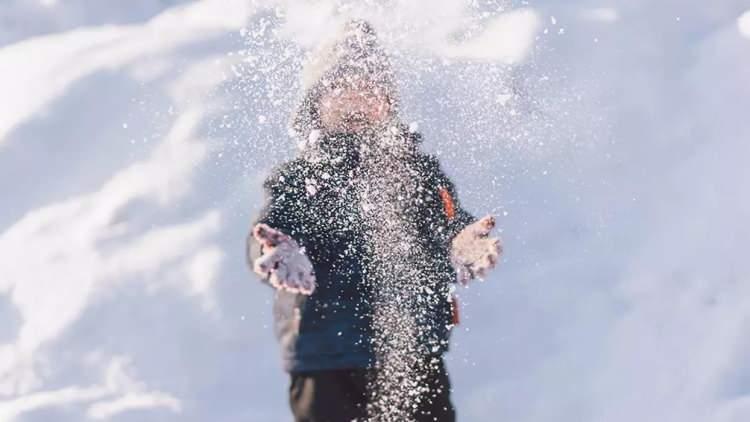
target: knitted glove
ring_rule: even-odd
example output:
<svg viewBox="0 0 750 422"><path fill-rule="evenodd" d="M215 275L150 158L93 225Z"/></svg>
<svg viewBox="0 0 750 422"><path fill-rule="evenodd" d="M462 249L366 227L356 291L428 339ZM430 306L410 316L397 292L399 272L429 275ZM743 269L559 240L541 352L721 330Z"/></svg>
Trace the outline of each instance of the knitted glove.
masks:
<svg viewBox="0 0 750 422"><path fill-rule="evenodd" d="M489 215L467 226L452 239L450 255L451 261L457 273L457 281L464 285L474 278L484 278L489 270L495 267L502 252L502 245L500 239L488 237L495 224L494 216Z"/></svg>
<svg viewBox="0 0 750 422"><path fill-rule="evenodd" d="M253 236L261 244L263 253L254 263L253 268L256 273L265 278L271 285L280 290L285 290L292 293L312 294L316 287L314 273L312 264L302 249L294 239L280 231L272 228L265 224L257 224L253 230Z"/></svg>

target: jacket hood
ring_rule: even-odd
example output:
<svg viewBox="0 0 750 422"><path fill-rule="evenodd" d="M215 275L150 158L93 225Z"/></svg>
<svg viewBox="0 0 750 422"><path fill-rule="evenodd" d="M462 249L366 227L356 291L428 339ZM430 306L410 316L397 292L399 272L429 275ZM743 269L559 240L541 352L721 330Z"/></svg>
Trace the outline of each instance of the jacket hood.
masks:
<svg viewBox="0 0 750 422"><path fill-rule="evenodd" d="M368 22L361 20L349 20L334 40L321 46L309 54L302 73L302 81L303 95L291 118L290 126L293 133L301 142L302 149L309 143L307 139L316 136L314 131L322 131L317 108L321 95L341 80L352 80L358 78L364 78L377 84L386 90L391 103L392 119L396 119L398 108L398 99L397 86L390 60L380 45L373 27ZM396 121L389 125L399 125Z"/></svg>

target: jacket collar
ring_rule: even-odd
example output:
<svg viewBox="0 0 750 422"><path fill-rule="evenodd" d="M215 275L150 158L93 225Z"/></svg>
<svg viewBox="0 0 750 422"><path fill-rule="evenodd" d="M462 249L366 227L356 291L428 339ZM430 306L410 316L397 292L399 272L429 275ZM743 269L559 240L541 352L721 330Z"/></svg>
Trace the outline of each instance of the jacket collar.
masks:
<svg viewBox="0 0 750 422"><path fill-rule="evenodd" d="M387 125L365 133L327 133L317 129L311 131L305 142L299 142L302 158L312 162L331 161L335 163L345 161L353 165L358 164L361 156L376 155L380 154L406 157L418 153L421 142L421 135L398 122L392 122Z"/></svg>

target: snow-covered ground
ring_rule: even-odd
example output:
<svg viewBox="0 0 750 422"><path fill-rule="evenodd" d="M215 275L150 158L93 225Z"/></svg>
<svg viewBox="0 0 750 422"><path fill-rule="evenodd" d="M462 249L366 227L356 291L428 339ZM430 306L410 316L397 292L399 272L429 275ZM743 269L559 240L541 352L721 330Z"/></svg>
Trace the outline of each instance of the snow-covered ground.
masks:
<svg viewBox="0 0 750 422"><path fill-rule="evenodd" d="M270 325L271 290L255 281L244 268L244 236L261 198L260 183L268 169L294 151L284 125L297 94L300 53L328 35L334 20L348 14L369 17L380 31L401 74L405 117L420 124L428 149L438 153L470 210L497 212L508 252L503 266L490 279L461 292L464 321L455 334L449 362L460 417L469 421L635 421L738 422L750 420L750 267L744 253L750 240L750 170L745 162L750 153L750 3L746 1L542 0L528 2L427 0L393 1L386 8L356 1L179 1L7 0L0 9L0 263L0 421L287 421L286 387Z"/></svg>

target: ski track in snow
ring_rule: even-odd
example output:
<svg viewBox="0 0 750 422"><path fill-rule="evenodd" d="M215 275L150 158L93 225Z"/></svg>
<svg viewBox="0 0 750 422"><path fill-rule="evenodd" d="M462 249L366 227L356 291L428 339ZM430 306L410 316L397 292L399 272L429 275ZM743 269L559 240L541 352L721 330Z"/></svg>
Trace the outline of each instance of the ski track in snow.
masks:
<svg viewBox="0 0 750 422"><path fill-rule="evenodd" d="M743 253L750 238L747 166L750 98L750 7L744 1L615 1L598 8L587 2L538 1L514 10L501 0L466 9L459 1L400 1L383 10L354 1L339 1L347 11L373 20L401 73L405 116L418 122L428 150L439 153L467 208L476 214L495 211L506 246L505 262L487 281L460 291L463 323L454 334L448 359L460 418L479 421L746 421L750 416L749 267ZM0 51L0 189L4 198L0 219L0 421L158 420L287 421L286 387L271 326L270 292L244 269L243 242L265 172L294 149L283 126L297 94L298 53L328 35L334 3L205 1L187 3L140 1L129 11L86 7L80 2L14 0L0 12Z"/></svg>

